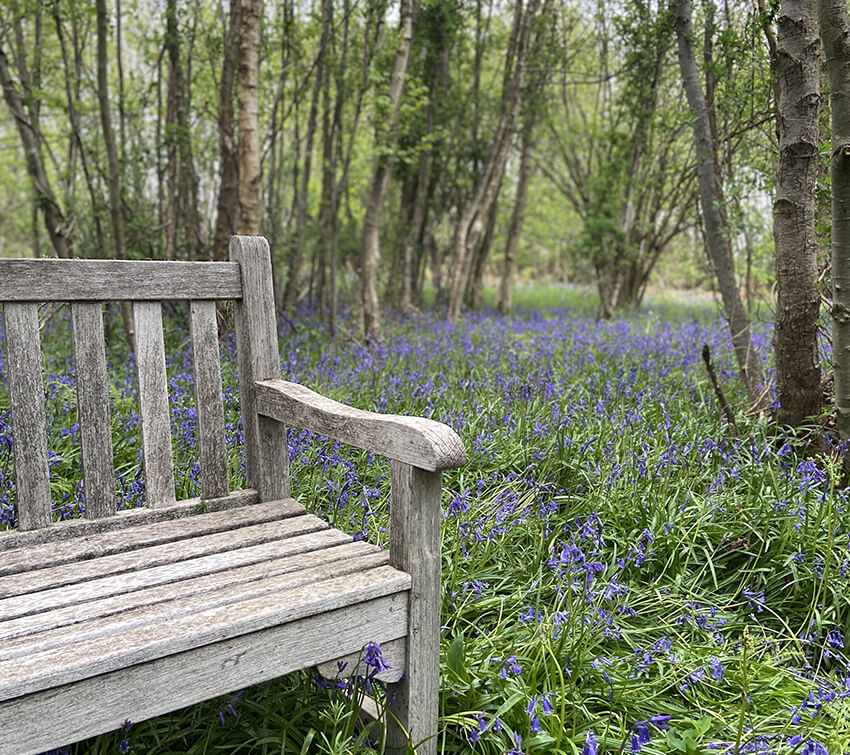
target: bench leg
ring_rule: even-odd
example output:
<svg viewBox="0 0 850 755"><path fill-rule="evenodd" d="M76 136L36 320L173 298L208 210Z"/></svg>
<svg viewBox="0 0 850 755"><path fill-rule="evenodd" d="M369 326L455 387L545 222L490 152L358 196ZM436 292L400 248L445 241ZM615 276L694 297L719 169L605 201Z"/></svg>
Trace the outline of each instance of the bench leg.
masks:
<svg viewBox="0 0 850 755"><path fill-rule="evenodd" d="M440 609L441 599L440 571L441 567L441 472L431 472L392 460L391 529L390 558L392 565L409 573L413 581L409 600L406 657L406 675L399 683L389 685L389 693L394 700L387 715L387 752L396 755L409 752L413 746L417 755L436 755L439 698Z"/></svg>

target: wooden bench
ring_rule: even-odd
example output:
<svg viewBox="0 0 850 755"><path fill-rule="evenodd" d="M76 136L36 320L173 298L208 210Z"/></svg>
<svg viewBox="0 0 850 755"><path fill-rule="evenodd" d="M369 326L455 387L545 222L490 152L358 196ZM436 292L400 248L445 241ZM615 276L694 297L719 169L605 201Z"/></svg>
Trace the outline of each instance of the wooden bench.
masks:
<svg viewBox="0 0 850 755"><path fill-rule="evenodd" d="M0 755L26 755L102 733L296 670L341 659L355 662L365 644L376 641L391 661L393 703L386 721L389 750L436 754L439 654L441 470L465 463L464 447L450 427L430 420L377 414L350 408L281 379L268 243L260 237L233 237L228 263L0 260L0 281L16 482L18 529L0 533ZM391 458L391 539L389 553L330 528L290 497L285 422ZM70 301L86 518L53 524L38 314L39 302ZM132 301L147 506L116 513L102 301ZM202 498L176 502L161 307L164 300L189 300ZM247 485L244 490L229 491L215 300L234 300Z"/></svg>

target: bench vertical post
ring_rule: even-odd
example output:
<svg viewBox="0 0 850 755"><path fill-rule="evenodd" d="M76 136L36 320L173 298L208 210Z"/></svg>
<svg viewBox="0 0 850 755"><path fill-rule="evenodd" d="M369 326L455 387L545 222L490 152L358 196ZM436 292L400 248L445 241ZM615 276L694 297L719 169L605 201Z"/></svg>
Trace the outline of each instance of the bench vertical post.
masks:
<svg viewBox="0 0 850 755"><path fill-rule="evenodd" d="M417 755L436 755L439 696L440 616L441 598L440 578L441 568L441 507L442 473L427 471L402 462L391 460L391 488L390 565L410 574L412 581L408 610L407 661L406 675L399 683L389 685L390 697L394 696L387 719L387 743L389 753L406 753L411 745L417 746Z"/></svg>
<svg viewBox="0 0 850 755"><path fill-rule="evenodd" d="M242 280L242 299L237 301L235 311L241 408L244 436L247 486L257 489L261 500L274 500L288 497L290 492L288 453L285 428L284 424L257 414L254 383L258 381L280 378L280 365L270 252L267 240L261 237L233 236L229 245L230 259L240 264Z"/></svg>

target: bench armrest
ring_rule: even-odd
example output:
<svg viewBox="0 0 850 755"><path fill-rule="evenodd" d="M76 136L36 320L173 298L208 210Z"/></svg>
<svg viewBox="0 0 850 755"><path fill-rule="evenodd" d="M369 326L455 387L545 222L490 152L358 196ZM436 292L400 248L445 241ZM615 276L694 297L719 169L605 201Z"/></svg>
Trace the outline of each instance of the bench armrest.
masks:
<svg viewBox="0 0 850 755"><path fill-rule="evenodd" d="M465 449L457 434L445 424L424 418L375 413L350 407L323 396L301 385L278 379L255 382L255 400L258 414L330 437L341 442L374 452L428 471L435 471L459 467L466 463Z"/></svg>

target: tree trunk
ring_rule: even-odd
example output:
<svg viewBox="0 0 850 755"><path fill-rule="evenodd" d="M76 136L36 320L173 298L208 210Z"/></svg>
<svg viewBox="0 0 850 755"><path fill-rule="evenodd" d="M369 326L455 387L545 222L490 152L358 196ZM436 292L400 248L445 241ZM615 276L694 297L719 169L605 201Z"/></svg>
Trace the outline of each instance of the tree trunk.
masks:
<svg viewBox="0 0 850 755"><path fill-rule="evenodd" d="M694 131L700 200L707 248L713 265L728 322L735 354L752 406L761 410L765 407L765 396L763 392L763 373L751 341L750 326L740 296L735 277L734 263L726 215L723 188L716 169L717 159L716 146L712 138L708 111L700 79L691 38L692 32L692 10L689 0L676 0L675 7L677 41L681 74L688 102L694 116Z"/></svg>
<svg viewBox="0 0 850 755"><path fill-rule="evenodd" d="M36 204L42 212L44 223L54 251L59 258L70 258L72 252L70 240L67 234L67 224L63 213L57 201L46 172L41 150L42 137L38 125L27 112L21 97L12 79L7 58L4 52L0 48L0 83L3 89L4 98L18 129L25 156L28 172L33 188Z"/></svg>
<svg viewBox="0 0 850 755"><path fill-rule="evenodd" d="M285 311L291 310L296 299L306 240L307 215L309 195L309 185L312 168L313 147L317 126L320 95L323 90L324 61L326 52L329 30L329 23L326 10L323 14L322 31L315 66L315 76L305 139L303 166L295 220L295 236L289 259L287 279L282 300L282 306Z"/></svg>
<svg viewBox="0 0 850 755"><path fill-rule="evenodd" d="M500 115L496 130L473 197L464 208L456 227L452 242L448 289L447 318L453 322L459 317L473 262L474 251L501 182L520 103L523 86L525 61L532 26L538 6L538 0L529 0L524 10L521 2L517 2L508 49Z"/></svg>
<svg viewBox="0 0 850 755"><path fill-rule="evenodd" d="M820 298L817 286L818 274L814 208L818 166L819 56L815 0L783 0L779 13L775 73L780 96L778 103L779 157L773 215L775 250L777 301L775 324L775 356L779 403L777 419L780 424L798 427L819 411L822 405L821 376L818 358L817 339Z"/></svg>
<svg viewBox="0 0 850 755"><path fill-rule="evenodd" d="M832 159L831 166L832 212L833 346L836 408L839 434L842 441L850 437L850 25L846 0L819 0L820 32L824 50L829 83L832 131ZM845 454L845 470L850 454Z"/></svg>
<svg viewBox="0 0 850 755"><path fill-rule="evenodd" d="M239 187L238 193L239 215L238 233L242 235L258 235L260 231L261 197L260 135L259 130L259 54L262 0L241 0L238 77L238 113Z"/></svg>
<svg viewBox="0 0 850 755"><path fill-rule="evenodd" d="M385 140L375 160L368 191L365 214L362 228L360 258L362 324L364 336L368 343L380 336L381 328L378 292L378 271L380 259L380 227L382 210L388 187L392 165L392 150L396 141L400 115L400 108L412 40L415 8L413 0L402 0L399 24L401 37L396 52L389 92L389 102L384 125Z"/></svg>
<svg viewBox="0 0 850 755"><path fill-rule="evenodd" d="M234 135L233 108L234 78L237 62L240 33L240 0L230 0L229 26L225 41L225 46L219 90L219 110L218 119L219 141L219 174L220 180L213 243L213 259L217 261L226 261L228 257L228 247L230 236L236 232L237 226L239 179L239 162Z"/></svg>
<svg viewBox="0 0 850 755"><path fill-rule="evenodd" d="M512 294L516 254L524 220L528 193L528 188L532 172L532 149L533 121L529 115L523 127L519 172L514 206L511 217L506 245L499 292L498 309L503 314L511 312L512 307Z"/></svg>

